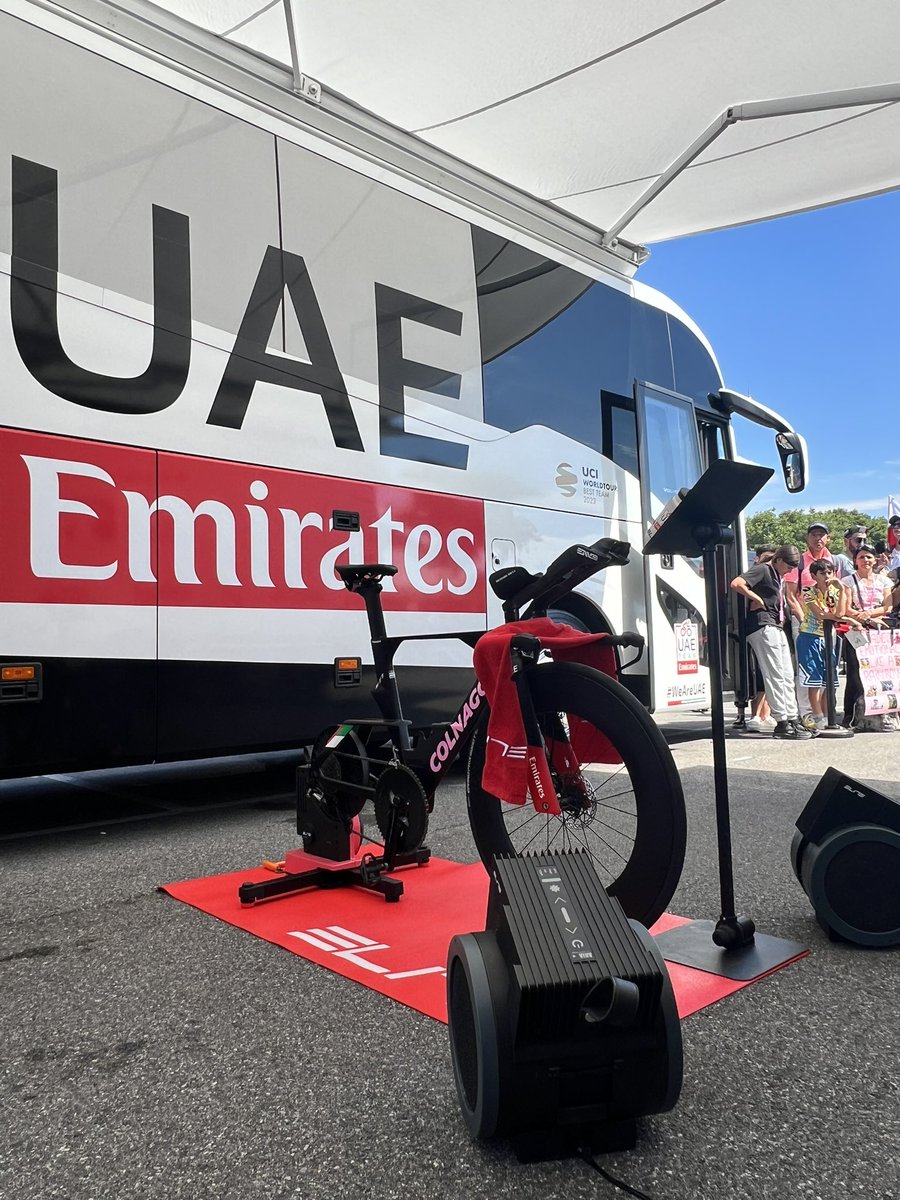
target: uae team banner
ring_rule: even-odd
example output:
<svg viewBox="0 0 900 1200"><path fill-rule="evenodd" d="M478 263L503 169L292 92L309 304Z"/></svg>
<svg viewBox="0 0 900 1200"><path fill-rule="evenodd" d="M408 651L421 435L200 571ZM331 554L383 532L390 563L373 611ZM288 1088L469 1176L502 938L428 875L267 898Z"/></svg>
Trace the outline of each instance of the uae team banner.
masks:
<svg viewBox="0 0 900 1200"><path fill-rule="evenodd" d="M846 635L856 649L865 700L865 711L867 715L873 715L898 712L900 701L900 630L851 631Z"/></svg>

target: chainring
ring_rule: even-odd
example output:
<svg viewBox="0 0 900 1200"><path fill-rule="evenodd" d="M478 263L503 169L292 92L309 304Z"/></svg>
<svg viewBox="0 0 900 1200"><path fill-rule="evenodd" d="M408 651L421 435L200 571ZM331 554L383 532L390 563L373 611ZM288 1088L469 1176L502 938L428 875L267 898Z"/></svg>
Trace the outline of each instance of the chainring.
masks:
<svg viewBox="0 0 900 1200"><path fill-rule="evenodd" d="M386 767L381 773L375 786L374 807L377 824L382 836L386 839L389 831L392 814L397 808L400 826L394 847L400 852L414 851L423 845L428 829L428 805L426 793L420 781L413 771L400 763Z"/></svg>

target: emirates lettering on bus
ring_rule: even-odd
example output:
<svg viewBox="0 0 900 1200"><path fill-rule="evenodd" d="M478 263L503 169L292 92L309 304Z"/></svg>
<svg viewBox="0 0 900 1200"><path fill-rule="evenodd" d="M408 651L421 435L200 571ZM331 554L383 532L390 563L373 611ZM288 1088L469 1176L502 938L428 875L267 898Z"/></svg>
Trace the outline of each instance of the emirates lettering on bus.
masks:
<svg viewBox="0 0 900 1200"><path fill-rule="evenodd" d="M354 607L334 569L338 562L378 561L397 564L398 576L384 581L386 607L403 610L484 612L484 519L481 501L287 471L7 430L2 441L2 459L7 501L2 506L7 534L0 548L0 599L53 602L165 604L218 607L303 608ZM331 528L331 513L350 504L360 512L360 529L349 533Z"/></svg>

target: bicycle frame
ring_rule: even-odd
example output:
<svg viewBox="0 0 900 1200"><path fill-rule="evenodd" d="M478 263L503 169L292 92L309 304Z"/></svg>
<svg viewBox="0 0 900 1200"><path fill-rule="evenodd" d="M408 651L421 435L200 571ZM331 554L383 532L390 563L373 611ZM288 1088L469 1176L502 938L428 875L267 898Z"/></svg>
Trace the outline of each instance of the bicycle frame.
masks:
<svg viewBox="0 0 900 1200"><path fill-rule="evenodd" d="M468 746L477 726L477 718L486 702L486 695L480 681L473 679L474 685L463 699L455 715L448 723L420 731L420 739L403 752L400 760L416 769L420 777L427 770L428 774L422 781L430 800L445 775ZM527 683L527 671L535 665L541 648L538 639L523 634L513 639L510 649L510 663L529 746L541 746L541 736ZM387 673L391 686L382 698L376 693L376 701L385 714L396 709L399 715L399 697L392 665L393 655L406 638L396 638L386 647ZM559 807L549 772L545 764L538 766L547 804L544 811L558 811ZM472 645L483 635L479 633L469 634L450 633L437 636L463 640ZM397 727L408 730L406 722Z"/></svg>
<svg viewBox="0 0 900 1200"><path fill-rule="evenodd" d="M348 721L340 727L324 749L341 755L340 744L333 739L369 729L384 728L390 740L396 761L415 770L424 787L431 807L434 794L445 775L468 746L476 726L476 720L486 700L482 686L473 675L472 685L462 697L455 714L448 722L415 731L403 715L400 694L393 663L396 651L406 641L450 639L461 640L472 647L483 634L480 630L386 638L384 634L383 614L375 592L374 602L367 589L361 589L370 619L376 680L372 693L382 718ZM347 781L341 785L345 790L364 795L372 793L372 787Z"/></svg>

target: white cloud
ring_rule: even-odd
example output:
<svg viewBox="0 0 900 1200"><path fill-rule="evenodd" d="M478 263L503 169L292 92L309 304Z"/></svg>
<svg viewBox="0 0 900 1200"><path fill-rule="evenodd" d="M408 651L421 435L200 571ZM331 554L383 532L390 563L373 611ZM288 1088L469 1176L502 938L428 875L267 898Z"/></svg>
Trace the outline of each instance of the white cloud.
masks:
<svg viewBox="0 0 900 1200"><path fill-rule="evenodd" d="M887 496L883 494L874 499L853 500L840 503L837 502L831 503L826 507L838 507L865 512L874 516L879 516L887 512Z"/></svg>

